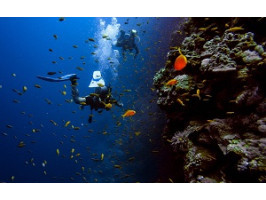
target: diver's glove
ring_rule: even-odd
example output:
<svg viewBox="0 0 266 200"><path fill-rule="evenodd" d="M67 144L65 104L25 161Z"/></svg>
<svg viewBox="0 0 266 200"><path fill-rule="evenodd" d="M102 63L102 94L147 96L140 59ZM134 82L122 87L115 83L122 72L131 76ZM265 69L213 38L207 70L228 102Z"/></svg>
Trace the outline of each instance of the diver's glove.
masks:
<svg viewBox="0 0 266 200"><path fill-rule="evenodd" d="M70 79L72 85L77 85L77 79L79 79L76 74L75 74L71 76Z"/></svg>

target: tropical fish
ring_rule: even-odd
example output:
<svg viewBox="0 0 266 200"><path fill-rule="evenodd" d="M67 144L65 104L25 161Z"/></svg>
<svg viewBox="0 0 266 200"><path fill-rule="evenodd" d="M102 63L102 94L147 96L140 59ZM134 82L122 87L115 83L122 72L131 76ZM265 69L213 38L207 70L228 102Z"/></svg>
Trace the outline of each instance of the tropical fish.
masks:
<svg viewBox="0 0 266 200"><path fill-rule="evenodd" d="M59 149L56 149L56 152L59 157L60 152Z"/></svg>
<svg viewBox="0 0 266 200"><path fill-rule="evenodd" d="M85 70L81 67L78 66L75 68L81 71Z"/></svg>
<svg viewBox="0 0 266 200"><path fill-rule="evenodd" d="M52 104L52 103L49 99L45 98L45 100L47 103L48 104Z"/></svg>
<svg viewBox="0 0 266 200"><path fill-rule="evenodd" d="M177 98L177 101L180 105L185 106L185 105L181 99L179 98Z"/></svg>
<svg viewBox="0 0 266 200"><path fill-rule="evenodd" d="M100 83L96 84L100 87L104 87L104 84Z"/></svg>
<svg viewBox="0 0 266 200"><path fill-rule="evenodd" d="M53 49L50 48L49 51L52 52L53 52Z"/></svg>
<svg viewBox="0 0 266 200"><path fill-rule="evenodd" d="M218 30L218 27L215 27L211 28L211 31L215 31Z"/></svg>
<svg viewBox="0 0 266 200"><path fill-rule="evenodd" d="M58 37L56 34L55 34L53 35L54 39L56 39L57 41Z"/></svg>
<svg viewBox="0 0 266 200"><path fill-rule="evenodd" d="M106 104L105 103L105 107L110 109L111 107L112 109L112 104L110 103Z"/></svg>
<svg viewBox="0 0 266 200"><path fill-rule="evenodd" d="M61 91L62 95L66 95L66 91L62 91L62 93Z"/></svg>
<svg viewBox="0 0 266 200"><path fill-rule="evenodd" d="M121 169L122 167L119 165L114 165L115 168L117 168Z"/></svg>
<svg viewBox="0 0 266 200"><path fill-rule="evenodd" d="M240 27L233 27L228 29L227 28L226 32L234 32L244 30L244 28Z"/></svg>
<svg viewBox="0 0 266 200"><path fill-rule="evenodd" d="M37 84L35 84L34 87L39 88L41 88L41 86Z"/></svg>
<svg viewBox="0 0 266 200"><path fill-rule="evenodd" d="M51 120L50 119L51 124L52 122L54 126L57 126L57 123L55 121Z"/></svg>
<svg viewBox="0 0 266 200"><path fill-rule="evenodd" d="M104 158L104 154L102 152L101 156L101 160L105 159Z"/></svg>
<svg viewBox="0 0 266 200"><path fill-rule="evenodd" d="M122 116L123 118L126 117L132 116L136 114L136 111L132 110L127 110Z"/></svg>
<svg viewBox="0 0 266 200"><path fill-rule="evenodd" d="M73 48L78 48L78 45L73 45Z"/></svg>
<svg viewBox="0 0 266 200"><path fill-rule="evenodd" d="M25 147L27 145L22 141L20 141L18 145L19 148Z"/></svg>
<svg viewBox="0 0 266 200"><path fill-rule="evenodd" d="M165 85L166 86L171 86L175 85L178 81L176 79L172 79L168 81Z"/></svg>
<svg viewBox="0 0 266 200"><path fill-rule="evenodd" d="M136 131L135 134L137 136L138 136L142 133L140 131Z"/></svg>
<svg viewBox="0 0 266 200"><path fill-rule="evenodd" d="M197 89L196 94L191 95L199 98L199 100L201 100L200 93L200 89Z"/></svg>
<svg viewBox="0 0 266 200"><path fill-rule="evenodd" d="M59 17L59 20L60 22L65 21L65 17Z"/></svg>
<svg viewBox="0 0 266 200"><path fill-rule="evenodd" d="M13 102L16 103L20 103L20 101L16 99L14 99Z"/></svg>
<svg viewBox="0 0 266 200"><path fill-rule="evenodd" d="M72 121L67 121L64 126L67 127L71 122Z"/></svg>
<svg viewBox="0 0 266 200"><path fill-rule="evenodd" d="M14 77L16 77L16 74L14 73L11 75Z"/></svg>
<svg viewBox="0 0 266 200"><path fill-rule="evenodd" d="M96 41L92 38L87 39L92 42L94 42Z"/></svg>
<svg viewBox="0 0 266 200"><path fill-rule="evenodd" d="M187 64L187 59L182 53L179 47L179 51L180 55L176 58L174 65L174 69L178 71L179 71L185 68Z"/></svg>
<svg viewBox="0 0 266 200"><path fill-rule="evenodd" d="M59 58L60 60L64 60L64 58L60 56Z"/></svg>
<svg viewBox="0 0 266 200"><path fill-rule="evenodd" d="M27 87L25 86L23 86L23 92L26 92L27 91Z"/></svg>
<svg viewBox="0 0 266 200"><path fill-rule="evenodd" d="M109 35L104 34L103 36L102 34L102 38L104 38L104 39L109 37L107 36Z"/></svg>
<svg viewBox="0 0 266 200"><path fill-rule="evenodd" d="M74 153L75 151L75 149L73 147L71 150L71 153Z"/></svg>
<svg viewBox="0 0 266 200"><path fill-rule="evenodd" d="M56 74L56 72L48 72L47 75L52 75Z"/></svg>
<svg viewBox="0 0 266 200"><path fill-rule="evenodd" d="M208 29L205 27L201 27L197 30L202 31L206 31Z"/></svg>
<svg viewBox="0 0 266 200"><path fill-rule="evenodd" d="M52 64L56 64L57 62L56 61L52 61Z"/></svg>

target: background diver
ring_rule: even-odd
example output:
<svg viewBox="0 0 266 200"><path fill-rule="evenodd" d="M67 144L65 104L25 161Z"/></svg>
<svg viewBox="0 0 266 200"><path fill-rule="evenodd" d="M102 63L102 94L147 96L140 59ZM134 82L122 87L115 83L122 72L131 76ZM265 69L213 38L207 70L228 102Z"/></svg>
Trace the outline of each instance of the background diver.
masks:
<svg viewBox="0 0 266 200"><path fill-rule="evenodd" d="M77 81L80 78L75 74L70 74L57 78L47 77L37 76L37 78L47 81L52 82L59 82L71 80L71 88L73 101L77 104L81 105L82 110L85 106L90 106L91 112L89 116L88 122L91 123L92 121L92 111L94 110L99 112L97 113L101 113L104 109L108 111L109 110L111 109L113 104L117 105L118 106L122 108L123 104L118 102L117 100L113 98L111 93L112 89L109 83L109 87L105 86L105 82L101 76L101 75L100 71L94 71L92 80L91 81L89 87L91 88L95 88L95 92L88 95L84 97L80 97L79 94L77 87L78 84Z"/></svg>
<svg viewBox="0 0 266 200"><path fill-rule="evenodd" d="M135 53L134 58L136 58L139 53L139 50L136 44L135 38L136 39L137 37L140 42L140 38L137 35L137 31L133 29L130 32L130 34L126 33L125 32L124 30L120 30L120 35L117 41L116 46L122 48L122 54L124 59L126 58L125 55L126 50L129 50L131 53L133 49L135 49Z"/></svg>

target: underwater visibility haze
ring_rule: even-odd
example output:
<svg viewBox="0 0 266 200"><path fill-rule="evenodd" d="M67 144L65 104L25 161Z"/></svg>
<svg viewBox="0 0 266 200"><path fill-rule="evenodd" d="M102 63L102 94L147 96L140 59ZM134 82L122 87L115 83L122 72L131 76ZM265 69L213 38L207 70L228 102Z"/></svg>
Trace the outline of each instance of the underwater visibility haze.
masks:
<svg viewBox="0 0 266 200"><path fill-rule="evenodd" d="M84 183L187 182L266 182L266 156L265 75L266 56L265 47L265 34L260 27L265 27L266 22L265 18L165 18L121 17L105 18L53 17L49 18L0 18L0 64L1 68L0 79L0 182L27 183Z"/></svg>

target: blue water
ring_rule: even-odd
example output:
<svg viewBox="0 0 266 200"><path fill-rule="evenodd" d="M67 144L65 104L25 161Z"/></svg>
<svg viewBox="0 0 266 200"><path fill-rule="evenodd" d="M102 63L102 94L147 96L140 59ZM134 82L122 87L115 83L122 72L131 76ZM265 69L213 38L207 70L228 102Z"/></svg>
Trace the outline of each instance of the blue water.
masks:
<svg viewBox="0 0 266 200"><path fill-rule="evenodd" d="M115 67L94 62L98 58L90 53L97 51L93 46L98 44L100 24L100 19L105 21L106 25L111 24L113 18L67 18L62 23L56 18L0 18L0 86L0 182L155 182L169 177L164 177L164 172L167 168L161 140L161 136L165 122L165 117L156 104L156 92L152 90L153 76L165 63L172 31L176 28L179 22L179 18L117 18L117 24L125 31L136 29L140 40L138 44L140 53L136 59L127 53L127 60L123 60L121 56L117 58L119 62ZM89 107L81 110L78 104L65 102L66 99L71 99L71 91L70 82L54 83L47 82L37 79L36 75L46 75L48 71L62 72L62 74L57 73L54 77L75 72L80 77L78 88L82 97L94 91L88 87L94 70L101 70L106 83L112 85L114 97L124 103L124 108L114 107L109 111L104 111L100 114L94 111L93 123L88 123ZM133 109L137 112L135 116L123 120L121 116L127 109ZM23 85L28 87L27 91L19 96L13 89L22 92ZM102 152L105 158L101 161L95 161L91 158L100 159ZM18 147L20 140L27 144L22 148ZM80 130L73 130L70 125L79 126ZM89 38L94 38L95 42L84 42ZM84 68L83 72L76 69L77 65ZM68 127L64 127L66 121L72 121ZM31 129L39 129L40 132L33 133ZM48 104L44 99L49 99L53 104ZM112 50L117 50L121 52L120 48L112 47ZM142 134L138 136L134 135L138 130ZM59 156L55 153L57 149L61 150ZM61 91L67 91L66 96L62 95ZM34 87L35 83L41 86L41 88ZM44 160L48 161L46 165L42 166ZM114 165L120 165L122 168L115 168ZM58 36L57 40L53 37L54 33ZM56 121L56 127L50 120ZM20 103L13 103L14 98ZM48 52L49 47L54 52ZM65 60L59 60L60 55ZM72 45L79 45L73 49ZM79 58L85 56L84 61ZM151 151L160 151L157 154ZM132 92L124 92L125 89ZM58 62L54 65L52 61ZM12 128L6 126L11 124ZM75 152L71 153L73 147ZM69 59L70 55L74 59ZM77 152L81 156L76 156ZM128 20L128 24L124 23ZM16 74L15 78L12 74Z"/></svg>

